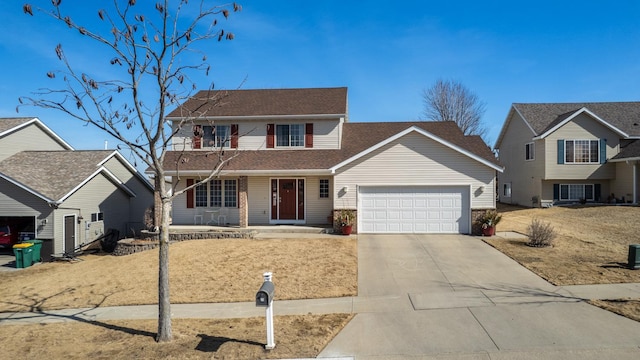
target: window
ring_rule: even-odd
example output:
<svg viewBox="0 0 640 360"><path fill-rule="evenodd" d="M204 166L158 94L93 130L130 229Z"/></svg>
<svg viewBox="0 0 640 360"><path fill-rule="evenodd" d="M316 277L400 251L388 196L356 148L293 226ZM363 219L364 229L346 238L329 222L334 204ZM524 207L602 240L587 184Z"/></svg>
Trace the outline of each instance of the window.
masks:
<svg viewBox="0 0 640 360"><path fill-rule="evenodd" d="M319 192L319 197L322 198L329 198L329 179L320 179Z"/></svg>
<svg viewBox="0 0 640 360"><path fill-rule="evenodd" d="M567 200L576 201L581 199L590 200L594 200L594 184L560 184L560 200Z"/></svg>
<svg viewBox="0 0 640 360"><path fill-rule="evenodd" d="M213 179L208 184L203 184L196 186L194 194L195 194L195 207L223 207L223 202L225 207L237 207L237 180L234 179L228 180Z"/></svg>
<svg viewBox="0 0 640 360"><path fill-rule="evenodd" d="M225 207L237 207L237 183L235 179L230 180L224 180L224 195L225 193L224 203Z"/></svg>
<svg viewBox="0 0 640 360"><path fill-rule="evenodd" d="M202 147L213 147L217 148L230 146L230 125L217 125L215 126L203 126L203 140Z"/></svg>
<svg viewBox="0 0 640 360"><path fill-rule="evenodd" d="M511 197L511 183L507 183L503 184L503 196L507 197Z"/></svg>
<svg viewBox="0 0 640 360"><path fill-rule="evenodd" d="M222 203L222 181L220 180L213 180L209 183L210 185L210 203L212 207L221 207Z"/></svg>
<svg viewBox="0 0 640 360"><path fill-rule="evenodd" d="M207 188L206 184L200 184L195 187L195 206L198 207L206 207L208 206L207 195Z"/></svg>
<svg viewBox="0 0 640 360"><path fill-rule="evenodd" d="M276 145L280 147L304 147L305 131L304 124L291 124L289 125L276 125Z"/></svg>
<svg viewBox="0 0 640 360"><path fill-rule="evenodd" d="M99 213L92 213L91 216L91 222L102 221L103 219L103 213L101 212L97 212Z"/></svg>
<svg viewBox="0 0 640 360"><path fill-rule="evenodd" d="M525 160L534 160L535 158L535 147L533 142L531 143L529 143L525 144Z"/></svg>
<svg viewBox="0 0 640 360"><path fill-rule="evenodd" d="M599 163L600 161L599 157L600 151L600 140L565 140L565 163Z"/></svg>

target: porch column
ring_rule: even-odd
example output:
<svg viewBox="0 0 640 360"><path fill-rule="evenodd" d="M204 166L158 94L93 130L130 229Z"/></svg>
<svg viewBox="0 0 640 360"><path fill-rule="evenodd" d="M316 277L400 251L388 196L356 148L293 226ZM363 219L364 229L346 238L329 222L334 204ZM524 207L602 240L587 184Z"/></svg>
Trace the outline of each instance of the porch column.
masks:
<svg viewBox="0 0 640 360"><path fill-rule="evenodd" d="M247 176L240 176L239 181L239 200L238 204L239 210L239 224L240 228L248 228L248 198L247 194L248 188L248 180Z"/></svg>

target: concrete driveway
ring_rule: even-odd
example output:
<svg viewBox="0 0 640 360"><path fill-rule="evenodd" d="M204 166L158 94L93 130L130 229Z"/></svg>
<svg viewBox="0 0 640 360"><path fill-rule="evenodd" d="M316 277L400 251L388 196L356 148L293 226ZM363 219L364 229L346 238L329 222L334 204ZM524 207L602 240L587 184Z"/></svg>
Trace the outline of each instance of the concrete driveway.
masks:
<svg viewBox="0 0 640 360"><path fill-rule="evenodd" d="M565 289L551 285L479 239L460 235L359 235L359 295L354 301L355 317L318 357L354 357L358 359L593 359L640 359L640 323L622 317L589 305Z"/></svg>

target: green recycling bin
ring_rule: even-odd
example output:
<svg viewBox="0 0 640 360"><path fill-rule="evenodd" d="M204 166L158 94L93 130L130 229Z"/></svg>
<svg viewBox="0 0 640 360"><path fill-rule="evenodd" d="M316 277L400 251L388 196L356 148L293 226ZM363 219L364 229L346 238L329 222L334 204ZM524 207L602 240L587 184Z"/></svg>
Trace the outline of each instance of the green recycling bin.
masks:
<svg viewBox="0 0 640 360"><path fill-rule="evenodd" d="M42 240L34 239L32 240L26 240L22 242L25 243L29 243L33 244L32 262L34 263L42 261L41 260L41 250L43 242Z"/></svg>
<svg viewBox="0 0 640 360"><path fill-rule="evenodd" d="M25 268L31 266L32 262L33 244L29 243L20 243L13 246L14 253L16 257L16 268Z"/></svg>

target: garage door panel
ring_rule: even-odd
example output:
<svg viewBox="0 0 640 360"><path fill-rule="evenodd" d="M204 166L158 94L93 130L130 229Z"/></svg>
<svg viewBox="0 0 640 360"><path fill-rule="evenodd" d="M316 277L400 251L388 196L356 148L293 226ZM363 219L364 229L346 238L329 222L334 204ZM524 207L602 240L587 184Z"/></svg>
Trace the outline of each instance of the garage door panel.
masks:
<svg viewBox="0 0 640 360"><path fill-rule="evenodd" d="M390 186L360 187L360 227L363 232L392 233L468 233L470 229L469 191L468 187L426 186L410 186L406 187Z"/></svg>

